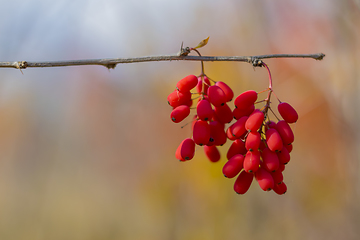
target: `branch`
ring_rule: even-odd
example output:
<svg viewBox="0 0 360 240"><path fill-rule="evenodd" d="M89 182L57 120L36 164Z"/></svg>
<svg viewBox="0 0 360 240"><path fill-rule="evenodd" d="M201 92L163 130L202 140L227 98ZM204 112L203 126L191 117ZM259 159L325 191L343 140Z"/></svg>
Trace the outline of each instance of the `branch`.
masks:
<svg viewBox="0 0 360 240"><path fill-rule="evenodd" d="M23 69L30 68L57 67L72 66L95 65L99 65L107 67L109 69L115 68L117 64L128 63L146 62L157 61L201 61L232 61L247 62L252 64L255 66L261 66L261 59L276 58L312 58L316 60L322 60L326 54L321 53L315 54L277 54L269 55L247 56L187 56L187 54L180 53L175 55L151 56L144 57L126 58L104 59L87 59L81 60L59 61L37 62L18 61L12 62L0 62L0 68L8 68Z"/></svg>

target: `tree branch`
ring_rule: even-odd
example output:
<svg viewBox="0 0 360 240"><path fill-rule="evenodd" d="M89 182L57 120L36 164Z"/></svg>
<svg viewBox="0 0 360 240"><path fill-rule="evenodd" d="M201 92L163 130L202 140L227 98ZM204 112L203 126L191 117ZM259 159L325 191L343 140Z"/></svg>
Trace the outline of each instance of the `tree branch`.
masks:
<svg viewBox="0 0 360 240"><path fill-rule="evenodd" d="M99 65L107 67L109 69L115 68L117 64L157 61L215 61L232 61L247 62L259 67L262 59L277 58L311 58L317 60L322 60L326 54L321 53L315 54L277 54L269 55L247 56L188 56L184 54L178 54L174 55L152 56L129 58L101 59L88 59L80 60L58 61L36 62L19 61L11 62L0 62L0 68L8 68L23 69L30 68L57 67L72 66L95 65Z"/></svg>

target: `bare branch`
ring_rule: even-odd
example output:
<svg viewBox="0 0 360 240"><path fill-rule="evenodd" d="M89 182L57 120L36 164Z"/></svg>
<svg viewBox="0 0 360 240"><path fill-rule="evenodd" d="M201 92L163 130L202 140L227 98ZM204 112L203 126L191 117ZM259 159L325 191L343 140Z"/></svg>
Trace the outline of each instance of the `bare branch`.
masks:
<svg viewBox="0 0 360 240"><path fill-rule="evenodd" d="M184 54L170 55L156 56L152 56L129 58L101 59L88 59L80 60L58 61L36 62L19 61L11 62L0 62L0 68L10 68L21 69L30 68L57 67L72 66L95 65L99 65L107 67L109 69L115 68L117 64L159 61L225 61L232 61L247 62L252 64L255 66L259 66L259 60L263 59L276 58L311 58L317 60L322 60L326 54L320 53L317 54L277 54L269 55L247 56L188 56Z"/></svg>

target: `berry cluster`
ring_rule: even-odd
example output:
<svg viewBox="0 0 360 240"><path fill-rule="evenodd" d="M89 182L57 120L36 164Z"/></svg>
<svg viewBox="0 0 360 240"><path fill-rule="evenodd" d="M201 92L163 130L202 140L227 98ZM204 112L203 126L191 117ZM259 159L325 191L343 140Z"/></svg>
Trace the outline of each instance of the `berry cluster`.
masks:
<svg viewBox="0 0 360 240"><path fill-rule="evenodd" d="M192 121L192 136L183 140L177 148L175 156L181 161L191 160L194 156L196 145L201 146L210 161L215 162L220 161L220 153L217 147L225 144L227 140L233 141L227 153L227 161L223 167L222 171L225 177L230 178L237 177L234 186L235 193L244 194L248 190L254 177L264 191L272 190L278 194L284 194L287 188L283 180L283 172L286 164L290 161L290 154L294 137L290 124L296 122L298 118L297 113L291 105L279 100L278 111L282 118L282 121L272 112L270 99L272 92L272 81L269 69L265 63L261 62L262 66L265 66L269 74L269 88L264 91L268 91L268 96L263 100L258 101L259 93L253 90L245 91L234 99L235 110L231 110L228 104L234 97L232 89L223 82L210 80L203 72L200 76L190 75L182 79L177 83L176 88L167 98L169 104L173 109L170 115L171 120L176 123L181 122L190 115L191 109L196 109L196 113ZM271 111L276 118L277 122L271 121L269 115ZM265 103L262 108L256 108L254 104ZM229 124L235 119L236 121L225 129L225 124ZM192 108L193 100L197 100L196 107Z"/></svg>

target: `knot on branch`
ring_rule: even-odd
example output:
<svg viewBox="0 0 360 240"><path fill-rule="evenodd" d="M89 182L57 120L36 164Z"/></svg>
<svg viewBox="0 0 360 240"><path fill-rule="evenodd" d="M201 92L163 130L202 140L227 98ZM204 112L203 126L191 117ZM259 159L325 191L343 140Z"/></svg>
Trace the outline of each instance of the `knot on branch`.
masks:
<svg viewBox="0 0 360 240"><path fill-rule="evenodd" d="M18 69L26 69L28 67L28 63L25 61L18 61L17 63L16 61L15 67Z"/></svg>
<svg viewBox="0 0 360 240"><path fill-rule="evenodd" d="M257 58L253 58L252 57L251 62L254 68L255 67L259 67L263 66L263 61Z"/></svg>

